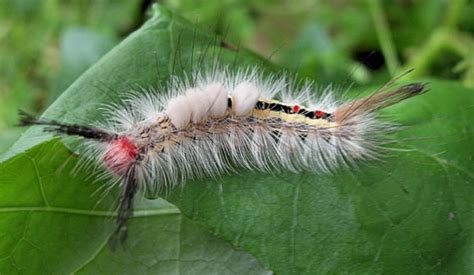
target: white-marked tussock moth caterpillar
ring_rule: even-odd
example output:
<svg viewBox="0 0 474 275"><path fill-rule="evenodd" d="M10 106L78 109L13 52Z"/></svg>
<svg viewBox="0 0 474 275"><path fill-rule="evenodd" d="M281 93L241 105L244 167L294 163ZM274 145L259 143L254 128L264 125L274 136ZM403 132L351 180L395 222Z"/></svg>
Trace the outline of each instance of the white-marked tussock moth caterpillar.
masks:
<svg viewBox="0 0 474 275"><path fill-rule="evenodd" d="M86 139L85 157L104 167L105 173L119 182L122 188L117 219L118 226L115 236L122 240L126 238L127 220L133 215L133 198L139 189L158 193L162 188L171 187L192 177L212 177L227 171L244 168L268 172L284 169L296 172L305 170L323 174L341 166L348 166L354 161L370 159L375 157L383 136L394 128L390 124L377 120L376 111L426 91L423 84L414 83L394 88L387 85L363 98L345 102L336 101L328 91L319 98L313 98L310 93L314 88L311 83L297 88L287 78L265 77L256 69L243 68L235 73L216 65L207 71L199 71L191 77L173 78L165 93L160 95L149 92L141 95L132 94L118 105L110 105L106 110L108 119L94 125L65 124L55 120L37 119L24 113L20 125L45 125L45 131L66 135L78 136Z"/></svg>

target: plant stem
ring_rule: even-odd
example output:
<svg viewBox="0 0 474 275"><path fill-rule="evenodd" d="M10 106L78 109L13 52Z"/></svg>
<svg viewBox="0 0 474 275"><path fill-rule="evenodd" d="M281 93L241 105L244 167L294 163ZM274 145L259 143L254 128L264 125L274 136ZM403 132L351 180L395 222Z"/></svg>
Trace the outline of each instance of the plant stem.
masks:
<svg viewBox="0 0 474 275"><path fill-rule="evenodd" d="M390 75L394 76L398 69L400 63L399 62L396 51L388 24L386 18L379 0L367 0L369 6L378 40L381 46L382 53L386 61L388 70Z"/></svg>
<svg viewBox="0 0 474 275"><path fill-rule="evenodd" d="M447 9L444 20L443 25L443 26L447 28L454 29L456 28L463 11L466 5L466 0L453 0L448 3L447 4Z"/></svg>

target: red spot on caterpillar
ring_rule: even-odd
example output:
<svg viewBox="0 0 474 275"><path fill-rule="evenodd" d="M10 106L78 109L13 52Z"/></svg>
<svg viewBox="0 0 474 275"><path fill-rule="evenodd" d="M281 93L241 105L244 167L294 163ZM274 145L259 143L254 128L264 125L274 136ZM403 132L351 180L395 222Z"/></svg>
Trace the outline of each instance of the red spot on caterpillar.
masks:
<svg viewBox="0 0 474 275"><path fill-rule="evenodd" d="M122 174L130 163L130 162L134 160L138 153L138 150L134 143L129 139L125 137L121 137L121 138L114 140L110 143L109 148L104 155L103 159L107 167L115 173L115 174L120 175Z"/></svg>
<svg viewBox="0 0 474 275"><path fill-rule="evenodd" d="M321 111L317 110L319 111L315 111L315 115L317 119L321 118L325 113Z"/></svg>
<svg viewBox="0 0 474 275"><path fill-rule="evenodd" d="M293 113L299 113L297 112L301 109L300 108L298 105L294 105L292 109Z"/></svg>

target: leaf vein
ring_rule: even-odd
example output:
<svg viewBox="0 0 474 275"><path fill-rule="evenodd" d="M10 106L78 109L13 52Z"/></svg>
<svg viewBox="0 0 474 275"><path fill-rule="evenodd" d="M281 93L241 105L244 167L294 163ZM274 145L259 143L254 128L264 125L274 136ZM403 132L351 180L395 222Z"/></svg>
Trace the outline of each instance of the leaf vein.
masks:
<svg viewBox="0 0 474 275"><path fill-rule="evenodd" d="M30 212L47 212L56 213L71 214L91 216L112 217L116 216L116 213L111 211L103 211L95 210L77 209L71 208L35 206L26 206L22 207L8 207L0 208L0 213ZM173 215L180 214L180 211L176 208L171 207L167 208L163 208L151 210L136 210L134 213L134 217L154 216L169 215Z"/></svg>

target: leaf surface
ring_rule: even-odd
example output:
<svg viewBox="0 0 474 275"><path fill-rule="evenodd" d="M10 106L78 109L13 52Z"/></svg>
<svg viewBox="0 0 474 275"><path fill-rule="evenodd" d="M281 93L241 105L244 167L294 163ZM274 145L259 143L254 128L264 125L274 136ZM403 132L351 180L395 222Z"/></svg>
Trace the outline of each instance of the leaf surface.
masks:
<svg viewBox="0 0 474 275"><path fill-rule="evenodd" d="M70 175L77 160L62 144L36 127L30 128L3 158L0 168L0 242L0 272L89 273L230 273L264 273L269 270L282 274L357 272L362 273L414 273L443 272L472 273L472 259L473 131L470 115L474 101L474 93L454 83L432 80L430 92L390 108L386 114L392 119L406 126L391 137L389 146L381 160L359 163L359 167L331 175L297 174L286 173L271 175L240 170L238 174L226 175L214 180L190 180L183 189L176 188L167 199L176 206L160 200L150 201L142 200L130 225L130 235L126 249L112 253L106 246L106 240L114 227L112 206L117 190L113 191L98 204L99 196L93 194L103 182L91 183L86 170ZM131 90L156 87L171 76L192 73L193 67L212 63L214 59L235 69L244 64L266 66L264 61L245 51L236 52L217 38L200 33L191 24L158 7L153 17L139 30L127 38L78 79L43 115L63 121L82 123L101 119L100 104L116 102ZM209 235L213 232L219 239Z"/></svg>
<svg viewBox="0 0 474 275"><path fill-rule="evenodd" d="M268 268L282 274L323 273L419 273L443 272L472 273L473 242L472 237L474 180L473 143L474 133L469 109L474 105L474 92L454 83L432 80L430 84L431 92L390 108L385 114L405 127L395 134L380 160L359 163L357 167L348 171L339 171L332 175L295 174L285 173L274 175L247 173L225 177L212 185L203 181L189 182L182 192L175 192L170 200L187 215L200 221L219 233L222 238L231 241L257 257Z"/></svg>

